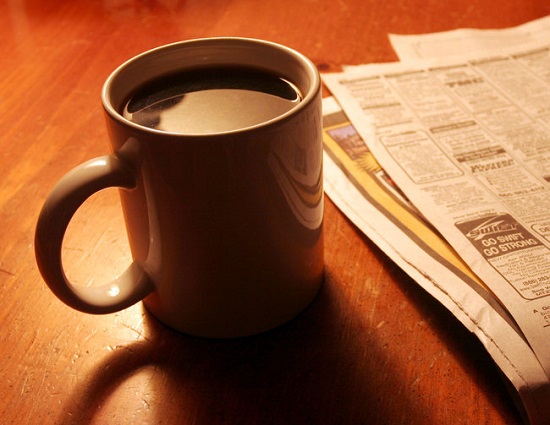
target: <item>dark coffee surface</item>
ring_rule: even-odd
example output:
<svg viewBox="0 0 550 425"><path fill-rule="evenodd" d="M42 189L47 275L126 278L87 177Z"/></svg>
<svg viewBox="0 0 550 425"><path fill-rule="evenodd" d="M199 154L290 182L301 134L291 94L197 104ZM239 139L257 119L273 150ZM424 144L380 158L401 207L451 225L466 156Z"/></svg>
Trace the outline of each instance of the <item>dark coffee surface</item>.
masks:
<svg viewBox="0 0 550 425"><path fill-rule="evenodd" d="M294 107L301 99L301 94L295 86L279 76L263 71L250 68L234 67L198 69L163 77L139 89L128 101L123 112L124 117L138 124L163 131L187 134L201 134L222 132L241 129L256 125L281 115Z"/></svg>

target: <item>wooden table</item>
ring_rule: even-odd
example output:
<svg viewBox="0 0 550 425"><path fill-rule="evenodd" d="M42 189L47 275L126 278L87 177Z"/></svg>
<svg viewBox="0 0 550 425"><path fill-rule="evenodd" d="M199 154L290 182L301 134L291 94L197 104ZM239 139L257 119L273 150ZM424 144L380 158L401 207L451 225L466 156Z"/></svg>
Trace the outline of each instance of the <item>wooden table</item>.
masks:
<svg viewBox="0 0 550 425"><path fill-rule="evenodd" d="M433 424L518 424L522 420L494 364L479 342L372 244L326 199L326 283L312 306L294 321L274 331L256 337L226 341L205 340L178 334L150 319L139 304L115 315L93 316L75 312L56 299L43 282L35 266L33 240L37 214L52 185L74 165L108 151L99 95L102 83L115 66L139 52L169 42L197 37L229 35L263 38L289 45L310 57L322 71L337 71L341 65L396 60L386 33L424 33L463 27L494 28L514 26L550 13L550 3L545 0L383 0L280 0L276 1L238 0L110 0L70 1L48 0L5 0L0 3L0 165L0 424ZM130 259L116 190L108 190L91 198L74 218L65 241L64 256L68 273L76 282L102 281L123 270Z"/></svg>

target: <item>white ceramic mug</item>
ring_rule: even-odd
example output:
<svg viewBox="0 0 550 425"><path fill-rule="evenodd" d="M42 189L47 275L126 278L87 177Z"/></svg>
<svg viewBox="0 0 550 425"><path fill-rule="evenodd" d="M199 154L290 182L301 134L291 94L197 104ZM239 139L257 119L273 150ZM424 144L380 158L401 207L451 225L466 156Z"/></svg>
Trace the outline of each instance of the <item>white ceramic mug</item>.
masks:
<svg viewBox="0 0 550 425"><path fill-rule="evenodd" d="M176 330L199 336L222 338L252 335L275 327L298 315L315 297L323 278L323 218L321 92L319 75L314 65L304 56L289 48L266 41L238 38L212 38L181 42L157 48L132 58L114 71L105 83L102 94L112 153L79 165L60 180L46 199L38 220L35 238L37 264L45 281L57 297L73 308L88 313L109 313L123 309L143 299L144 306L158 319ZM288 112L247 128L204 134L172 133L141 126L123 117L122 110L127 99L144 84L167 74L193 67L239 65L268 70L292 82L303 93L303 99ZM119 187L133 261L121 276L100 286L89 288L71 284L65 275L61 258L63 237L73 214L89 196L107 187Z"/></svg>

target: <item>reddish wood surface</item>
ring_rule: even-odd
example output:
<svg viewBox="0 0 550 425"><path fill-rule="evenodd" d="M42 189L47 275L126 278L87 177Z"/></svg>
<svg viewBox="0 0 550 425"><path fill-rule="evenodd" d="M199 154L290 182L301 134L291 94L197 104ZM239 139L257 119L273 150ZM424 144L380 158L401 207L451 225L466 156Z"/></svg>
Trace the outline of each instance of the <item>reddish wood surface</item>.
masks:
<svg viewBox="0 0 550 425"><path fill-rule="evenodd" d="M33 251L34 227L39 210L52 185L74 165L108 151L99 94L103 81L115 66L139 52L169 42L198 37L228 35L258 37L286 44L308 55L323 71L338 70L340 65L396 60L386 34L432 32L462 27L499 28L516 25L550 13L550 4L545 0L408 0L294 0L260 1L253 0L157 1L111 0L96 1L4 0L0 4L0 285L0 424L443 424L521 424L520 416L493 362L476 339L392 263L326 199L326 283L313 305L296 320L274 331L256 337L229 341L212 341L180 335L157 324L138 305L117 314L96 317L71 310L53 297L36 270ZM116 192L108 190L90 199L73 220L65 242L64 255L69 275L82 284L108 279L127 266L129 255Z"/></svg>

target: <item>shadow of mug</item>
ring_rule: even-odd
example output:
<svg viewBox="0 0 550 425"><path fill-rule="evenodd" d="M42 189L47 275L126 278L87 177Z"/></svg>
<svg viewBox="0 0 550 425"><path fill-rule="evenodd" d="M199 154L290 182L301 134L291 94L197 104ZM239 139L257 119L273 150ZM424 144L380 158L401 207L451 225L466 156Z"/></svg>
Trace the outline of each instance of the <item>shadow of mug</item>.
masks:
<svg viewBox="0 0 550 425"><path fill-rule="evenodd" d="M83 378L83 383L66 403L65 415L58 422L65 425L97 423L101 415L113 414L108 423L129 423L256 423L260 424L347 423L380 423L390 416L392 403L381 402L377 388L381 378L372 379L373 375L383 374L385 385L392 386L401 377L387 357L387 351L378 344L372 333L352 330L365 319L349 308L342 296L340 286L328 270L325 284L313 304L295 320L274 330L257 336L231 340L213 340L187 336L172 331L152 319L147 320L144 340L123 347L112 352ZM123 407L124 399L115 397L117 391L145 369L147 374L147 414ZM406 398L398 403L412 417L427 419L424 408L411 405ZM386 365L381 372L380 364Z"/></svg>

